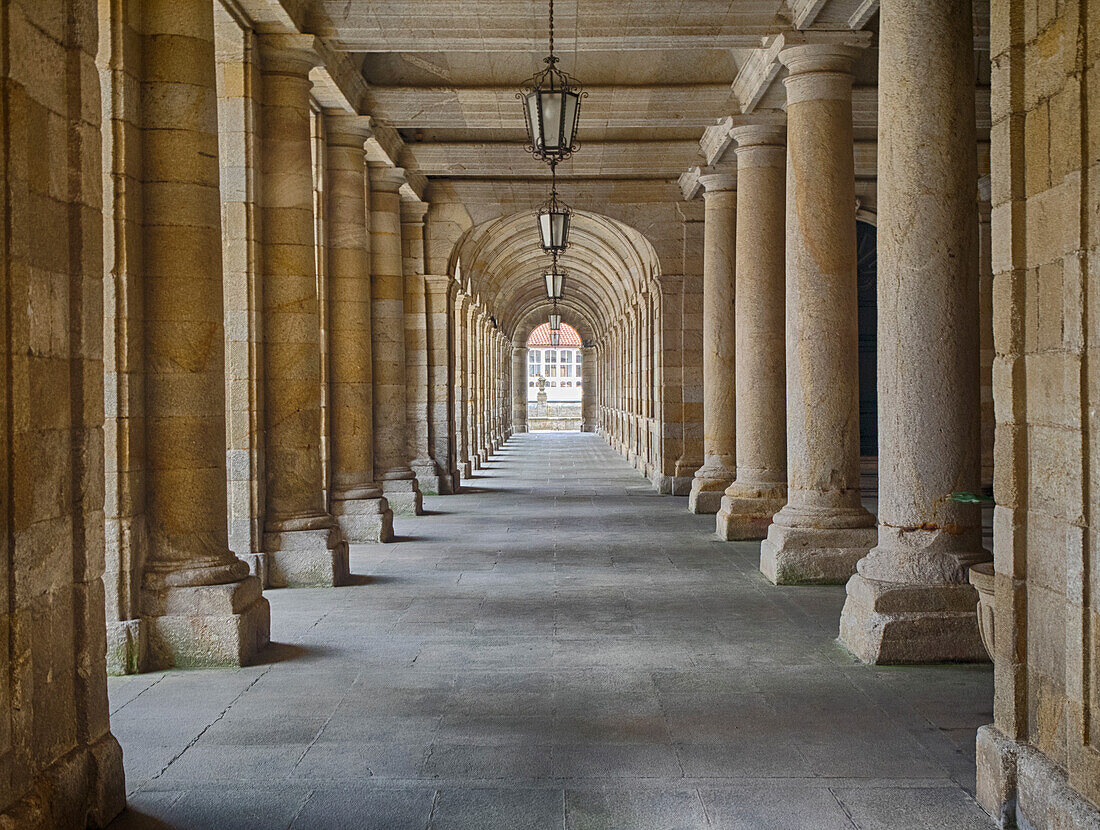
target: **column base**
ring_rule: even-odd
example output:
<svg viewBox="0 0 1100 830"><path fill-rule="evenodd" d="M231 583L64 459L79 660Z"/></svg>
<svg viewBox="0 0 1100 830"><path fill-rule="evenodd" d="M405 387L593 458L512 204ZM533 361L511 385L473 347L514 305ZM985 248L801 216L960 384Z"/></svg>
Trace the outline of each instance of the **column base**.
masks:
<svg viewBox="0 0 1100 830"><path fill-rule="evenodd" d="M988 662L988 656L980 636L977 613L978 594L970 584L912 585L874 581L857 574L847 583L847 598L841 614L839 642L863 662L875 664L912 664L954 662Z"/></svg>
<svg viewBox="0 0 1100 830"><path fill-rule="evenodd" d="M467 460L460 463L459 468L459 474L464 479L469 479L472 477L473 465L471 460Z"/></svg>
<svg viewBox="0 0 1100 830"><path fill-rule="evenodd" d="M36 770L30 780L22 782L25 795L0 810L0 826L17 828L74 827L105 827L126 808L125 786L122 749L114 736L109 732L88 744L80 744L43 769Z"/></svg>
<svg viewBox="0 0 1100 830"><path fill-rule="evenodd" d="M433 461L423 462L418 461L410 465L415 475L419 490L422 494L431 495L438 495L442 492L441 487L441 478Z"/></svg>
<svg viewBox="0 0 1100 830"><path fill-rule="evenodd" d="M393 513L386 498L380 495L372 498L336 499L332 501L332 513L344 537L349 544L366 544L390 542L393 538Z"/></svg>
<svg viewBox="0 0 1100 830"><path fill-rule="evenodd" d="M335 587L346 583L349 575L348 543L334 522L331 526L311 529L272 531L264 533L264 544L267 556L269 584L273 587L302 588L307 587Z"/></svg>
<svg viewBox="0 0 1100 830"><path fill-rule="evenodd" d="M107 621L107 648L106 659L108 675L118 676L141 673L145 670L147 647L146 627L141 618L121 621Z"/></svg>
<svg viewBox="0 0 1100 830"><path fill-rule="evenodd" d="M528 428L526 424L521 424L513 427L513 434L526 433L528 432Z"/></svg>
<svg viewBox="0 0 1100 830"><path fill-rule="evenodd" d="M694 514L716 514L720 510L723 495L732 482L732 478L726 479L702 477L697 474L692 482L689 494L688 509Z"/></svg>
<svg viewBox="0 0 1100 830"><path fill-rule="evenodd" d="M591 424L582 424L581 428L581 432L586 433L594 433L597 431L595 426Z"/></svg>
<svg viewBox="0 0 1100 830"><path fill-rule="evenodd" d="M270 609L267 600L262 597L260 582L255 576L248 576L238 582L223 584L164 588L154 591L146 589L142 595L143 628L147 644L146 670L191 667L242 666L251 662L259 650L268 644L270 635Z"/></svg>
<svg viewBox="0 0 1100 830"><path fill-rule="evenodd" d="M760 571L775 585L822 584L844 584L855 572L857 562L876 544L877 532L875 526L859 527L802 527L777 524L774 518L761 545ZM871 525L874 521L870 514L862 511ZM775 518L782 516L781 510Z"/></svg>
<svg viewBox="0 0 1100 830"><path fill-rule="evenodd" d="M721 505L716 517L716 533L723 541L735 541L762 540L766 538L774 517L786 504L785 487L769 491L759 488L740 488L735 481L722 497Z"/></svg>
<svg viewBox="0 0 1100 830"><path fill-rule="evenodd" d="M382 480L381 485L385 496L395 516L410 516L423 514L422 495L417 481L414 477L407 479L400 479Z"/></svg>

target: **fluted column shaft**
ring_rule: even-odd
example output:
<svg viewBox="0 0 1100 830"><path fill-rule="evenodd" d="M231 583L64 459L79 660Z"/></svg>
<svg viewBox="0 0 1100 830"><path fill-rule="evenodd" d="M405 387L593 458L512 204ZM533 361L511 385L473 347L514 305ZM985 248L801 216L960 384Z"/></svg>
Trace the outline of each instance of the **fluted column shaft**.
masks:
<svg viewBox="0 0 1100 830"><path fill-rule="evenodd" d="M689 497L689 509L694 513L717 513L723 493L734 479L736 466L734 277L737 186L735 175L718 173L700 176L705 202L703 288L703 465L696 471Z"/></svg>
<svg viewBox="0 0 1100 830"><path fill-rule="evenodd" d="M146 622L153 668L175 665L243 664L268 641L269 611L258 581L229 549L227 525L225 382L221 237L213 14L209 2L183 0L169 7L163 2L151 2L143 17L141 139L142 143L144 371L147 558L144 565L140 611Z"/></svg>
<svg viewBox="0 0 1100 830"><path fill-rule="evenodd" d="M773 517L786 503L786 474L784 288L785 278L785 126L755 125L736 128L731 133L737 143L738 189L736 243L736 434L736 480L726 489L716 523L717 535L726 540L764 539Z"/></svg>
<svg viewBox="0 0 1100 830"><path fill-rule="evenodd" d="M761 548L761 570L774 582L840 583L846 580L874 541L874 518L861 505L859 468L855 209L851 95L852 65L859 49L834 43L791 46L779 54L787 68L788 134L786 220L786 338L788 503L775 517Z"/></svg>
<svg viewBox="0 0 1100 830"><path fill-rule="evenodd" d="M881 8L878 249L880 278L878 304L879 508L878 544L858 566L858 574L850 582L841 624L841 641L861 659L872 662L932 662L985 659L977 628L976 593L967 581L969 565L991 558L982 548L979 505L954 502L950 493L981 488L980 421L977 173L974 100L973 27L969 1L930 0L917 4L888 0Z"/></svg>
<svg viewBox="0 0 1100 830"><path fill-rule="evenodd" d="M330 349L332 510L349 543L387 541L392 538L392 514L374 478L373 379L371 352L371 298L369 244L365 194L368 187L364 143L371 135L367 118L329 112L325 114L326 136L328 278L330 293Z"/></svg>
<svg viewBox="0 0 1100 830"><path fill-rule="evenodd" d="M372 163L369 167L371 198L372 328L373 335L375 458L376 475L395 515L421 514L422 497L413 471L410 466L406 419L407 413L405 315L405 289L401 232L400 189L405 182L405 170Z"/></svg>
<svg viewBox="0 0 1100 830"><path fill-rule="evenodd" d="M316 271L309 72L319 61L312 36L265 35L260 38L263 90L261 171L262 175L263 301L266 503L264 545L268 555L269 580L273 585L303 586L338 584L347 574L347 543L325 504L321 438L321 362L319 301Z"/></svg>

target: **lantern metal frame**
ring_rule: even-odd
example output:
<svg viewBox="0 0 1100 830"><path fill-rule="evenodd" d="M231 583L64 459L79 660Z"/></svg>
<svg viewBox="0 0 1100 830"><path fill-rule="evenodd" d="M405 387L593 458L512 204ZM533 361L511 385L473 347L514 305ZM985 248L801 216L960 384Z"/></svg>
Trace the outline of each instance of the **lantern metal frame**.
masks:
<svg viewBox="0 0 1100 830"><path fill-rule="evenodd" d="M542 275L548 299L555 302L563 297L565 278L568 274L565 270L558 267L558 262L556 254L553 258L551 267L547 270L543 271Z"/></svg>
<svg viewBox="0 0 1100 830"><path fill-rule="evenodd" d="M557 310L557 305L555 299L553 311L548 315L548 319L550 331L561 331L561 315Z"/></svg>
<svg viewBox="0 0 1100 830"><path fill-rule="evenodd" d="M550 343L552 347L559 347L561 340L561 335L560 331L550 331Z"/></svg>
<svg viewBox="0 0 1100 830"><path fill-rule="evenodd" d="M565 202L559 200L556 184L556 169L552 166L552 186L550 198L539 207L536 218L536 223L539 236L539 244L543 251L558 255L568 249L572 210Z"/></svg>
<svg viewBox="0 0 1100 830"><path fill-rule="evenodd" d="M521 101L528 136L527 151L544 162L554 165L569 158L578 148L576 137L582 100L587 96L576 80L558 67L559 59L554 53L554 29L553 0L549 0L549 55L543 59L546 68L534 74L515 96ZM548 146L546 142L547 127L556 128L557 140ZM546 106L556 101L556 111Z"/></svg>

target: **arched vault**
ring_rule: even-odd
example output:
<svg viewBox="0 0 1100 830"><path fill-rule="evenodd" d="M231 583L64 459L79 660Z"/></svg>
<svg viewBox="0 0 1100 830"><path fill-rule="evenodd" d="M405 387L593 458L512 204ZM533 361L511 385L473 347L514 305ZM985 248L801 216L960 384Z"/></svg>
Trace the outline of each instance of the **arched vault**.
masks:
<svg viewBox="0 0 1100 830"><path fill-rule="evenodd" d="M558 303L564 320L574 326L586 342L595 342L638 296L658 290L659 262L653 246L638 230L610 217L578 209L573 213L569 247L559 262L567 272L563 300ZM461 262L462 281L495 316L506 334L515 342L524 342L532 328L545 320L551 304L546 298L542 272L550 263L550 257L539 249L535 211L524 211L477 225L466 232L455 246L448 268L453 275Z"/></svg>

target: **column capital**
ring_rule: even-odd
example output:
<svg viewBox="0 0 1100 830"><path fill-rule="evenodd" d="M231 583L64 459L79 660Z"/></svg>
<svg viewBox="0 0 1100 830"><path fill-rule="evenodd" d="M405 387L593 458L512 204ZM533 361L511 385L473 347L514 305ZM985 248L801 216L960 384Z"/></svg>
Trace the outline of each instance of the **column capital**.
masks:
<svg viewBox="0 0 1100 830"><path fill-rule="evenodd" d="M730 129L730 136L736 144L735 150L740 150L752 147L785 147L786 141L786 123L780 124L769 122L735 126Z"/></svg>
<svg viewBox="0 0 1100 830"><path fill-rule="evenodd" d="M384 163L368 162L368 167L371 187L380 190L396 192L407 182L406 169L399 167L392 167Z"/></svg>
<svg viewBox="0 0 1100 830"><path fill-rule="evenodd" d="M424 275L425 286L427 290L435 294L444 294L450 292L455 285L454 281L449 276L441 275Z"/></svg>
<svg viewBox="0 0 1100 830"><path fill-rule="evenodd" d="M430 206L427 202L407 200L402 200L401 205L401 220L402 224L416 224L423 225L426 214Z"/></svg>
<svg viewBox="0 0 1100 830"><path fill-rule="evenodd" d="M853 67L855 60L870 43L872 32L861 31L848 33L801 33L797 36L785 36L785 47L779 52L778 59L788 70L788 76L784 79L788 105L808 100L839 99L850 99Z"/></svg>
<svg viewBox="0 0 1100 830"><path fill-rule="evenodd" d="M306 77L312 69L322 64L320 42L314 35L304 34L284 34L262 33L257 36L260 55L260 72L265 75L286 75Z"/></svg>
<svg viewBox="0 0 1100 830"><path fill-rule="evenodd" d="M867 31L836 32L831 31L787 32L780 36L783 42L779 46L778 59L788 70L790 75L825 72L850 73L855 60L871 42L874 33Z"/></svg>
<svg viewBox="0 0 1100 830"><path fill-rule="evenodd" d="M365 142L373 136L371 116L350 114L341 110L325 109L323 113L326 133L326 140L329 146L343 146L364 149Z"/></svg>
<svg viewBox="0 0 1100 830"><path fill-rule="evenodd" d="M713 168L700 168L700 173L698 177L698 181L704 192L704 197L714 193L736 191L737 187L737 178L736 169L720 170Z"/></svg>

